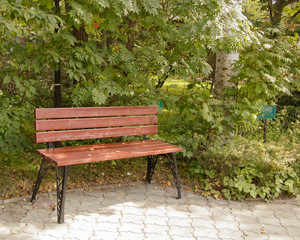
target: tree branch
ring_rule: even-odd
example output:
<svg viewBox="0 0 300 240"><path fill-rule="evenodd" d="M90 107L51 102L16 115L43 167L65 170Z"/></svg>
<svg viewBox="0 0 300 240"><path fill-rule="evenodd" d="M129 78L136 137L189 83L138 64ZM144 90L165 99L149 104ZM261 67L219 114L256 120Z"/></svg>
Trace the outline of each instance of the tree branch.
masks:
<svg viewBox="0 0 300 240"><path fill-rule="evenodd" d="M269 13L270 21L273 22L274 21L272 11L272 0L268 0L268 5Z"/></svg>
<svg viewBox="0 0 300 240"><path fill-rule="evenodd" d="M287 6L287 5L300 1L298 0L289 0L287 1L282 1L283 6Z"/></svg>

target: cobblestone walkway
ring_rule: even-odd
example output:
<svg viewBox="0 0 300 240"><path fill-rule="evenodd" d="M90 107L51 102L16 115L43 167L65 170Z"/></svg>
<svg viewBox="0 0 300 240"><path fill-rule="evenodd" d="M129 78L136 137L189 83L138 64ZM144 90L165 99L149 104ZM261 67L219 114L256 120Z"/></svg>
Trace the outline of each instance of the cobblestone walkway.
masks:
<svg viewBox="0 0 300 240"><path fill-rule="evenodd" d="M266 239L276 239L280 240L289 239L300 239L300 200L276 201L269 204L258 200L240 202L236 201L218 200L204 197L182 189L182 200L175 199L176 190L172 188L164 188L154 183L147 185L140 183L109 186L105 188L97 188L69 190L66 196L65 219L65 224L58 224L55 209L56 197L55 193L43 194L38 194L38 201L33 205L24 198L0 202L0 239L7 240L14 239L18 240L37 239L41 240L54 239L100 239L110 240L117 239L127 239L131 240L146 239L160 240L165 239L183 240L198 239L251 239L255 240Z"/></svg>

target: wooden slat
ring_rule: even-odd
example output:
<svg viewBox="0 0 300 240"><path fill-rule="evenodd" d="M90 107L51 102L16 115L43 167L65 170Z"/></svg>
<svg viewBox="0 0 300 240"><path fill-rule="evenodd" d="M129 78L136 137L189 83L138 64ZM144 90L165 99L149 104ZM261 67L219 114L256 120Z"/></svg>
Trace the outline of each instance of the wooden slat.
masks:
<svg viewBox="0 0 300 240"><path fill-rule="evenodd" d="M99 144L90 145L74 146L57 148L41 149L39 151L47 152L47 154L58 153L65 153L67 154L78 151L79 148L80 150L81 151L90 151L107 150L115 148L125 148L129 146L139 146L141 145L150 147L154 147L158 145L160 146L164 144L168 144L168 143L158 140L145 140L143 141L138 141L122 142Z"/></svg>
<svg viewBox="0 0 300 240"><path fill-rule="evenodd" d="M124 106L120 107L92 107L70 108L55 108L35 109L35 119L53 119L66 118L89 117L95 117L116 116L120 116L143 115L153 115L157 114L157 106Z"/></svg>
<svg viewBox="0 0 300 240"><path fill-rule="evenodd" d="M131 127L113 128L96 129L80 130L63 131L43 132L36 132L36 143L62 141L73 140L92 139L99 138L118 137L125 136L144 135L153 134L157 134L157 125L152 125L148 126Z"/></svg>
<svg viewBox="0 0 300 240"><path fill-rule="evenodd" d="M151 116L140 116L128 117L96 118L92 118L70 119L44 120L36 120L36 131L55 130L71 129L96 128L108 127L123 126L151 125L157 124L157 116Z"/></svg>
<svg viewBox="0 0 300 240"><path fill-rule="evenodd" d="M162 154L177 152L181 151L181 148L161 141L155 140L149 140L147 141L132 142L120 143L93 145L92 150L89 148L92 146L82 146L62 148L50 149L45 149L37 150L38 154L55 164L55 165L60 166L79 164L92 162L103 161L136 157L151 155Z"/></svg>

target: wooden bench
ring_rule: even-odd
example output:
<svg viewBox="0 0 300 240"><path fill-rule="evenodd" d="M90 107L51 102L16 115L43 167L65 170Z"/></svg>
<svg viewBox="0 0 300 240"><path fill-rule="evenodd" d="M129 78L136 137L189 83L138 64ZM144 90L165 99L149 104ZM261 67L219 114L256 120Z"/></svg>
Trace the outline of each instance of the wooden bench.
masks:
<svg viewBox="0 0 300 240"><path fill-rule="evenodd" d="M153 175L155 166L159 155L163 155L167 157L174 178L177 191L177 199L181 198L179 178L177 169L176 152L181 152L181 148L165 142L157 140L146 140L146 135L158 133L157 122L157 106L141 106L133 107L95 107L35 109L35 117L36 143L47 143L48 148L36 150L38 154L43 157L31 201L35 202L37 192L47 170L51 163L56 166L57 182L57 209L58 223L64 223L64 209L67 180L71 165L104 161L137 157L148 156L148 161L146 179L146 183L150 183ZM143 140L139 141L135 141L68 147L61 147L60 141L80 140L130 136L143 135Z"/></svg>

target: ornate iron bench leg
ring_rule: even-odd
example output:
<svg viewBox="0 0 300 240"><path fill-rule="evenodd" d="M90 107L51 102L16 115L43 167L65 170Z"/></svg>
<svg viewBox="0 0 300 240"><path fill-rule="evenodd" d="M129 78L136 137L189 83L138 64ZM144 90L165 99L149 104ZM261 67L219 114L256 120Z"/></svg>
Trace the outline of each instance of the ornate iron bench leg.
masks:
<svg viewBox="0 0 300 240"><path fill-rule="evenodd" d="M57 211L58 223L64 223L64 216L65 198L67 181L70 169L70 166L64 166L62 167L57 167L57 172L56 170L57 178Z"/></svg>
<svg viewBox="0 0 300 240"><path fill-rule="evenodd" d="M41 163L40 169L38 175L35 186L33 192L31 200L31 202L34 202L36 199L37 192L44 177L48 169L50 164L48 160L43 159Z"/></svg>
<svg viewBox="0 0 300 240"><path fill-rule="evenodd" d="M148 156L147 174L146 177L146 183L149 183L150 185L151 182L155 167L157 162L158 156L159 155L153 156L155 155L152 155Z"/></svg>
<svg viewBox="0 0 300 240"><path fill-rule="evenodd" d="M171 153L173 154L166 154L167 158L169 162L174 179L177 190L178 195L177 198L177 199L181 199L181 195L180 182L178 172L177 166L176 153ZM173 161L172 159L173 157Z"/></svg>

